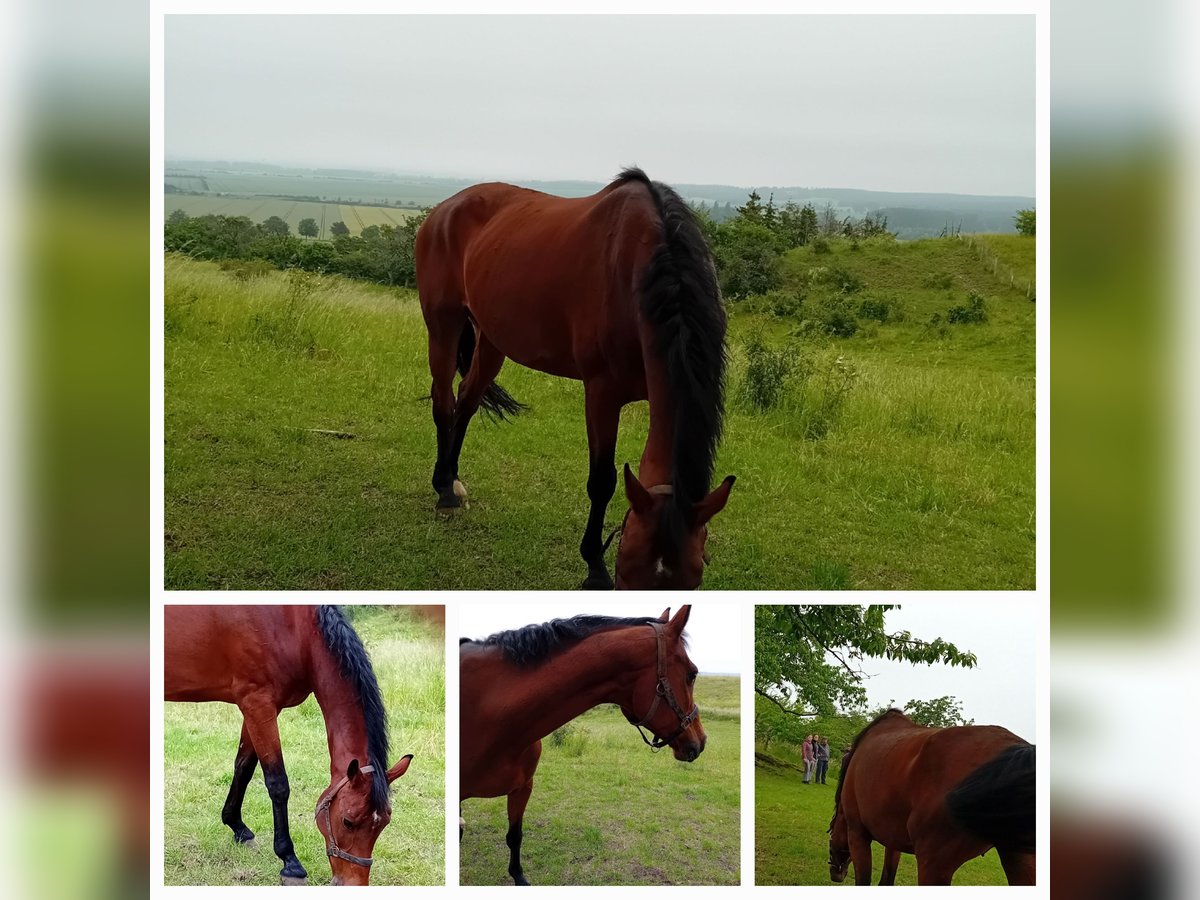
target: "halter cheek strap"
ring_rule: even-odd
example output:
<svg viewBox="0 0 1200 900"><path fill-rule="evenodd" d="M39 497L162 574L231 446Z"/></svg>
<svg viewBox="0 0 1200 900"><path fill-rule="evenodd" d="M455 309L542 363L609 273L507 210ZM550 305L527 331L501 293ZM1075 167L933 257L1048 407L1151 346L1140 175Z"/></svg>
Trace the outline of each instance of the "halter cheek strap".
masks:
<svg viewBox="0 0 1200 900"><path fill-rule="evenodd" d="M667 746L681 735L699 717L698 705L694 704L690 712L685 715L680 708L670 684L665 675L665 642L662 623L652 622L648 624L655 630L657 645L657 681L655 697L647 714L638 722L634 724L643 740L655 752ZM680 721L679 727L671 734L665 738L654 735L653 741L645 735L643 727L648 728L660 705L664 700Z"/></svg>
<svg viewBox="0 0 1200 900"><path fill-rule="evenodd" d="M345 776L337 784L318 804L316 811L317 816L324 814L328 839L327 856L336 857L361 866L369 868L373 862L372 857L359 857L342 850L338 845L333 831L331 819L331 805L335 796L350 780L349 776ZM361 774L370 774L375 771L374 766L368 765L358 769Z"/></svg>

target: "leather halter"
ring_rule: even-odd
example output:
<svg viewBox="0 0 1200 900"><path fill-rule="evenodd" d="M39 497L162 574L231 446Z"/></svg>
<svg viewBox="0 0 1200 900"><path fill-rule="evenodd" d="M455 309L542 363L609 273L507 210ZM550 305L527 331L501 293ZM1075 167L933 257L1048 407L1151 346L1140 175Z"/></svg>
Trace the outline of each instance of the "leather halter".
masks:
<svg viewBox="0 0 1200 900"><path fill-rule="evenodd" d="M373 862L372 857L359 857L342 850L338 845L333 831L331 819L331 804L336 795L350 780L350 776L345 776L337 784L324 798L320 800L316 809L316 815L320 816L324 812L329 844L327 848L327 856L336 857L361 866L369 868ZM373 764L359 768L359 773L369 775L375 771Z"/></svg>
<svg viewBox="0 0 1200 900"><path fill-rule="evenodd" d="M665 656L665 642L662 622L649 622L648 625L655 630L657 645L657 681L655 698L647 714L639 721L634 724L643 740L655 752L668 745L682 734L697 718L699 713L698 705L694 704L690 712L685 715L680 708L664 672ZM655 735L653 740L646 737L643 727L649 728L649 723L657 712L660 703L664 700L679 720L679 726L670 736L663 738Z"/></svg>

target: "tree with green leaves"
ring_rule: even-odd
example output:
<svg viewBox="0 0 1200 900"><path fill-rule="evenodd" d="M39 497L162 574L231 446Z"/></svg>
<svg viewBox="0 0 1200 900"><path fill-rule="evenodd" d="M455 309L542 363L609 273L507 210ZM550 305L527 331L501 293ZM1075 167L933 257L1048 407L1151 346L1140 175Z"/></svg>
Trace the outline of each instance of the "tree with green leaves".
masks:
<svg viewBox="0 0 1200 900"><path fill-rule="evenodd" d="M290 234L290 228L286 221L278 216L271 216L260 224L260 228L266 235L282 236Z"/></svg>
<svg viewBox="0 0 1200 900"><path fill-rule="evenodd" d="M298 232L301 236L313 238L317 237L319 233L319 229L315 218L304 218L299 223L298 228Z"/></svg>
<svg viewBox="0 0 1200 900"><path fill-rule="evenodd" d="M1023 236L1034 237L1036 230L1036 213L1034 209L1023 209L1018 211L1014 219L1015 226L1018 233Z"/></svg>
<svg viewBox="0 0 1200 900"><path fill-rule="evenodd" d="M344 222L339 220L334 222L330 227L331 234L335 236L340 235L347 235L351 232L348 227Z"/></svg>
<svg viewBox="0 0 1200 900"><path fill-rule="evenodd" d="M970 668L976 665L976 656L940 638L920 639L906 630L888 631L884 622L887 612L898 607L893 605L757 606L755 644L755 691L789 715L805 718L864 713L867 699L862 664L867 659L903 660L915 664L941 664Z"/></svg>
<svg viewBox="0 0 1200 900"><path fill-rule="evenodd" d="M746 202L743 206L737 208L737 216L746 221L757 224L763 224L764 216L764 208L761 202L761 197L756 190L752 190Z"/></svg>
<svg viewBox="0 0 1200 900"><path fill-rule="evenodd" d="M974 724L974 720L966 718L963 713L961 701L956 697L948 695L928 700L910 700L903 707L905 714L917 724L939 728Z"/></svg>
<svg viewBox="0 0 1200 900"><path fill-rule="evenodd" d="M166 225L177 225L187 221L189 217L188 213L184 210L179 208L172 211L166 220Z"/></svg>

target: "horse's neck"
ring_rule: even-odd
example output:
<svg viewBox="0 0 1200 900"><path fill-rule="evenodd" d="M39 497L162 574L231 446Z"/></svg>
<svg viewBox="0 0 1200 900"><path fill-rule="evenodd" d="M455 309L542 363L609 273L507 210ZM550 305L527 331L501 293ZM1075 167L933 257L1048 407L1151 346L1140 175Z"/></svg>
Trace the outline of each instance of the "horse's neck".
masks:
<svg viewBox="0 0 1200 900"><path fill-rule="evenodd" d="M531 672L517 676L523 683L513 693L525 697L521 707L528 712L523 723L530 743L540 739L592 708L608 702L629 707L634 683L646 668L655 666L657 644L654 632L648 626L634 629L619 629L590 636Z"/></svg>
<svg viewBox="0 0 1200 900"><path fill-rule="evenodd" d="M322 711L325 721L332 776L340 777L344 775L351 760L356 759L363 765L369 764L366 725L359 696L353 687L342 675L331 655L324 653L317 655L313 665L313 693Z"/></svg>
<svg viewBox="0 0 1200 900"><path fill-rule="evenodd" d="M650 425L648 435L637 474L640 481L647 488L672 482L672 468L674 413L670 400L665 371L660 360L647 358L645 366Z"/></svg>

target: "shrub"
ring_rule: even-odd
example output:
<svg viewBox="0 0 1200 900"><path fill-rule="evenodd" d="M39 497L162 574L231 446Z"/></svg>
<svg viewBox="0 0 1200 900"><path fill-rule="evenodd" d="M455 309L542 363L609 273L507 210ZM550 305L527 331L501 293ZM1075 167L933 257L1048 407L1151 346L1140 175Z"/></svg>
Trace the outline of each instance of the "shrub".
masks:
<svg viewBox="0 0 1200 900"><path fill-rule="evenodd" d="M781 318L787 318L797 316L801 311L804 298L803 294L779 290L768 293L763 299L763 308L772 315Z"/></svg>
<svg viewBox="0 0 1200 900"><path fill-rule="evenodd" d="M952 289L953 283L953 276L948 273L933 273L926 277L923 283L926 288L948 290Z"/></svg>
<svg viewBox="0 0 1200 900"><path fill-rule="evenodd" d="M236 280L246 282L264 277L274 268L264 259L241 260L233 259L225 259L220 264L220 269L229 274Z"/></svg>
<svg viewBox="0 0 1200 900"><path fill-rule="evenodd" d="M978 324L987 322L987 315L983 296L971 290L966 305L954 305L947 311L946 321L951 324Z"/></svg>
<svg viewBox="0 0 1200 900"><path fill-rule="evenodd" d="M803 418L803 433L807 440L820 440L826 437L840 418L845 401L858 377L857 367L840 354L830 360L823 366L819 383L820 393L816 404L805 411Z"/></svg>
<svg viewBox="0 0 1200 900"><path fill-rule="evenodd" d="M831 251L831 247L829 242L824 236L819 236L813 239L812 244L813 253L818 255L829 254Z"/></svg>
<svg viewBox="0 0 1200 900"><path fill-rule="evenodd" d="M839 295L826 299L822 304L818 319L821 329L828 335L846 338L853 336L858 330L858 324L857 319L848 301L844 296Z"/></svg>
<svg viewBox="0 0 1200 900"><path fill-rule="evenodd" d="M797 369L799 361L798 354L794 347L788 346L776 350L767 346L762 330L756 330L749 335L744 346L747 362L745 376L742 386L742 394L746 402L755 409L764 411L777 406L784 395L787 381Z"/></svg>
<svg viewBox="0 0 1200 900"><path fill-rule="evenodd" d="M855 293L861 290L864 285L862 278L855 273L851 272L840 266L834 266L830 270L828 279L831 285L835 287L840 293Z"/></svg>
<svg viewBox="0 0 1200 900"><path fill-rule="evenodd" d="M882 298L864 298L858 306L858 318L870 319L881 323L885 323L892 319L894 301Z"/></svg>

